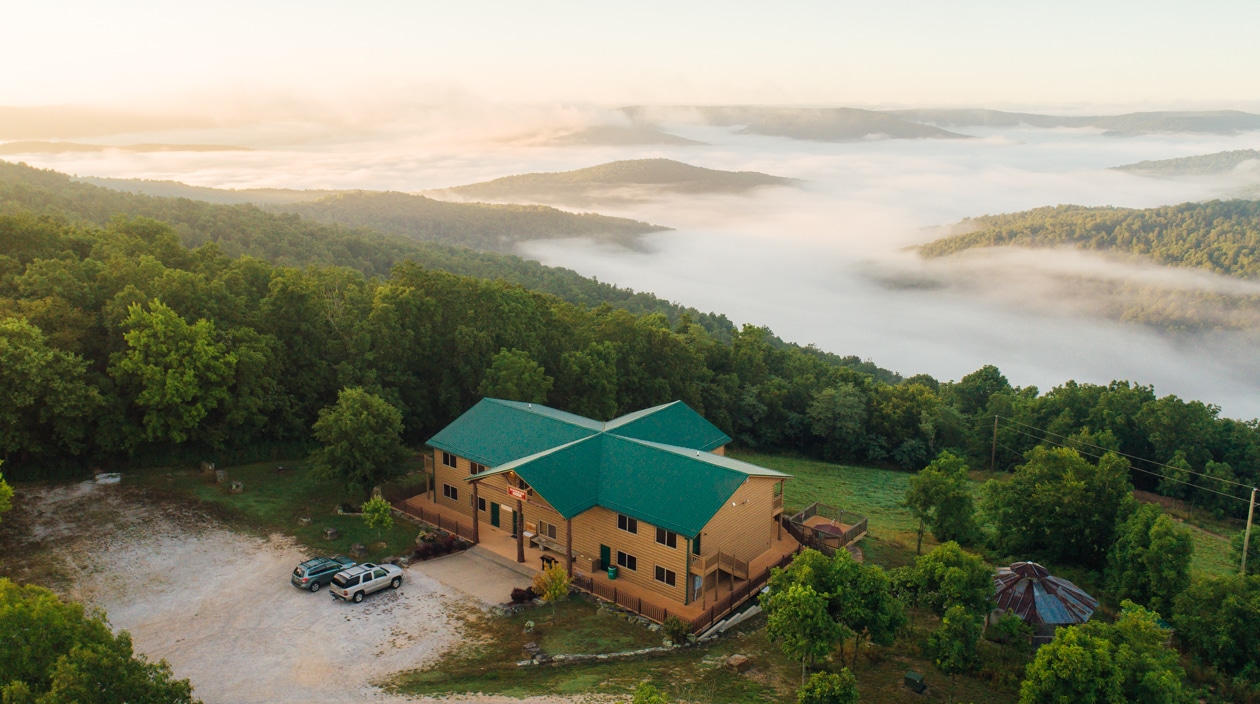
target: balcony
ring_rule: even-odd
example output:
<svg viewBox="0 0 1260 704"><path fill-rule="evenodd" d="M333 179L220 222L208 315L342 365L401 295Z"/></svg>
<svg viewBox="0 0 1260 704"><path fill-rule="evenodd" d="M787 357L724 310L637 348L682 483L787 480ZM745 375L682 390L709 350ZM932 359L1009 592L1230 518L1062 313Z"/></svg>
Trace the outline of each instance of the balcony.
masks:
<svg viewBox="0 0 1260 704"><path fill-rule="evenodd" d="M699 575L707 575L717 570L722 570L737 578L748 579L749 565L747 561L740 560L729 554L719 551L705 556L691 555L691 573Z"/></svg>

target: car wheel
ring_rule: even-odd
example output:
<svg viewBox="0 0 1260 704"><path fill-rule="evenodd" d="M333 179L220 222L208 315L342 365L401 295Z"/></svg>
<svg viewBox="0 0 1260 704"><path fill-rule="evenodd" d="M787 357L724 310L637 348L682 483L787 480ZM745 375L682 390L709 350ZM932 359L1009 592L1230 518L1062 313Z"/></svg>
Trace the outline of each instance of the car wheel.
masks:
<svg viewBox="0 0 1260 704"><path fill-rule="evenodd" d="M365 596L364 592L360 591L355 593L352 600L356 603L360 603L364 600Z"/></svg>
<svg viewBox="0 0 1260 704"><path fill-rule="evenodd" d="M396 577L391 581L390 586L392 589L396 589L400 587L402 581L401 577Z"/></svg>
<svg viewBox="0 0 1260 704"><path fill-rule="evenodd" d="M309 590L313 593L318 592L322 586L320 582L315 581L309 586Z"/></svg>

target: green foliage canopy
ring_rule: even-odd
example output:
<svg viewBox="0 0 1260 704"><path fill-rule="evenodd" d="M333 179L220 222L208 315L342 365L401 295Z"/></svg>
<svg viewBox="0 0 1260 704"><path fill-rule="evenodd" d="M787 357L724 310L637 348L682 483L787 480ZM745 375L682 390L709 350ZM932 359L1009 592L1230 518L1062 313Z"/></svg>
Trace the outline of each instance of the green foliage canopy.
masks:
<svg viewBox="0 0 1260 704"><path fill-rule="evenodd" d="M338 395L336 404L320 411L319 418L313 426L314 436L324 445L312 453L310 459L314 470L325 476L344 481L350 489L365 492L398 472L398 464L409 454L401 443L402 419L400 411L378 396L357 387L343 389Z"/></svg>
<svg viewBox="0 0 1260 704"><path fill-rule="evenodd" d="M919 522L916 553L921 552L922 536L925 528L931 529L934 538L942 542L950 541L969 543L977 537L980 528L976 525L974 500L969 487L968 468L964 459L944 450L933 462L909 479L905 502Z"/></svg>
<svg viewBox="0 0 1260 704"><path fill-rule="evenodd" d="M797 691L797 704L856 704L860 701L856 678L848 668L842 668L839 673L827 672L819 672L812 674L803 686Z"/></svg>
<svg viewBox="0 0 1260 704"><path fill-rule="evenodd" d="M85 704L193 704L192 689L187 680L175 680L167 662L150 663L142 656L134 655L130 637L125 631L115 636L102 615L88 616L80 604L63 602L49 590L32 585L20 586L0 577L0 696L5 702L43 704L74 702Z"/></svg>
<svg viewBox="0 0 1260 704"><path fill-rule="evenodd" d="M995 541L999 549L1010 555L1043 556L1055 562L1079 564L1096 568L1104 566L1108 549L1114 541L1118 517L1132 501L1128 461L1112 453L1105 454L1096 465L1089 463L1073 449L1036 447L1026 454L1027 463L1018 468L1009 481L991 480L984 485L982 509L996 529Z"/></svg>
<svg viewBox="0 0 1260 704"><path fill-rule="evenodd" d="M1136 509L1118 528L1116 541L1108 555L1106 581L1109 594L1117 601L1128 599L1144 605L1161 614L1171 614L1174 598L1189 585L1193 542L1188 530L1178 526L1154 504L1144 504Z"/></svg>
<svg viewBox="0 0 1260 704"><path fill-rule="evenodd" d="M527 351L516 349L508 350L504 348L494 355L479 387L479 391L483 396L530 403L545 403L555 380L546 374L544 368L532 359Z"/></svg>

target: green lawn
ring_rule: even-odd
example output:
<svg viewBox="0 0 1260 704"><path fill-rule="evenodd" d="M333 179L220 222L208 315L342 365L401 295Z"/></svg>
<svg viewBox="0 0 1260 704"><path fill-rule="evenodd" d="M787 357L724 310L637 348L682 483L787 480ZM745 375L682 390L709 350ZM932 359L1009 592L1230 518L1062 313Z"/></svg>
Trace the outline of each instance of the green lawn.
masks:
<svg viewBox="0 0 1260 704"><path fill-rule="evenodd" d="M761 454L745 452L730 452L731 457L791 474L793 478L785 483L784 510L791 515L817 501L868 517L868 537L859 543L869 562L887 567L901 566L913 562L917 523L909 510L899 505L904 498L910 473L892 470L836 464L790 456ZM924 535L924 551L936 545L930 535Z"/></svg>
<svg viewBox="0 0 1260 704"><path fill-rule="evenodd" d="M280 532L291 535L315 552L327 554L346 554L352 544L361 543L369 548L368 559L379 559L388 555L398 555L411 550L418 530L414 524L396 520L394 527L380 535L365 526L360 515L338 515L336 507L342 503L357 505L365 499L359 495L350 495L337 483L314 477L302 462L266 462L227 468L229 481L243 481L244 493L232 494L227 483L217 484L214 475L205 475L195 470L153 469L127 474L126 481L172 497L194 501L236 524L250 527L261 532ZM339 530L340 538L330 541L323 540L323 530L329 527ZM312 520L308 526L299 522L303 516ZM285 468L283 472L276 472L281 465ZM383 538L384 547L377 545Z"/></svg>

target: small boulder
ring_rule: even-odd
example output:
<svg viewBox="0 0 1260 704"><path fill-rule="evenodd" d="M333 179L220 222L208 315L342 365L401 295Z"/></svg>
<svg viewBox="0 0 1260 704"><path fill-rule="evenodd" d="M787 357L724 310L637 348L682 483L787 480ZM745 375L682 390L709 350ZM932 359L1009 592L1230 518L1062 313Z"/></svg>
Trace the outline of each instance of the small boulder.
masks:
<svg viewBox="0 0 1260 704"><path fill-rule="evenodd" d="M326 527L323 534L325 540L335 540L339 538L339 532L336 528Z"/></svg>
<svg viewBox="0 0 1260 704"><path fill-rule="evenodd" d="M216 482L220 484L224 483L228 481L228 474L226 470L215 470Z"/></svg>
<svg viewBox="0 0 1260 704"><path fill-rule="evenodd" d="M738 673L743 673L752 668L752 660L746 656L740 654L736 654L731 656L725 661L725 665L732 670Z"/></svg>
<svg viewBox="0 0 1260 704"><path fill-rule="evenodd" d="M243 493L244 489L243 482L239 481L232 481L230 484L230 493L237 494Z"/></svg>
<svg viewBox="0 0 1260 704"><path fill-rule="evenodd" d="M367 554L367 549L365 545L358 543L350 545L349 553L351 557L361 558Z"/></svg>
<svg viewBox="0 0 1260 704"><path fill-rule="evenodd" d="M302 525L311 525L312 519L307 516L302 516L304 517L299 517L298 521Z"/></svg>

